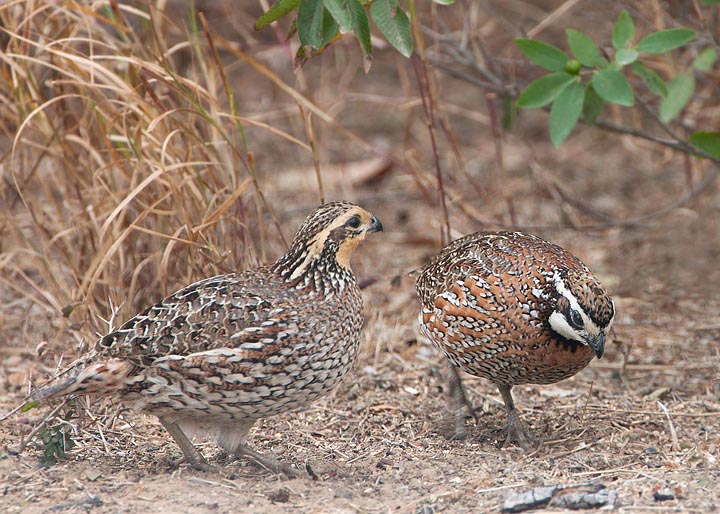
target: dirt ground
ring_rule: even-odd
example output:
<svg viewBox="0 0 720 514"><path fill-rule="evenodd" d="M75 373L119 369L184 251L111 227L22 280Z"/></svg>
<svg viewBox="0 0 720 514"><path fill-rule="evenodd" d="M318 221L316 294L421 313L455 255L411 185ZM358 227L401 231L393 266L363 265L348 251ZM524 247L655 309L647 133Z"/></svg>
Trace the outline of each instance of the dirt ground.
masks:
<svg viewBox="0 0 720 514"><path fill-rule="evenodd" d="M600 483L618 495L618 512L717 512L720 508L720 216L717 184L691 203L663 217L631 226L606 222L601 229L583 228L598 221L575 207L578 203L619 220L634 217L673 202L686 188L685 160L631 139L584 127L557 151L547 141L545 113L528 113L517 131L504 137L504 170L496 166L496 149L485 125L479 133L471 98L477 91L444 77L447 105L468 174L482 186L476 194L458 171L446 179L453 236L483 229L514 228L534 232L568 248L596 272L615 299L618 314L605 356L574 377L551 386L523 386L514 388L516 402L533 433L544 441L540 448L529 455L514 447L502 448L506 415L498 391L487 381L465 375L463 379L479 419L467 418L468 437L460 441L447 439L445 363L417 327L418 302L409 273L437 251L442 213L411 172L391 166L386 173L367 173L378 165L325 128L318 129L323 146L326 197L357 202L381 218L386 231L368 240L354 257L354 270L364 286L366 321L359 360L340 388L305 411L265 420L252 430L250 442L258 451L271 452L300 468L310 467L316 477L286 480L244 461L228 462L212 441L195 441L210 461L224 468L221 474L202 473L172 463L181 453L155 419L120 409L111 399L78 400L69 423L76 446L55 465L42 465L36 443L17 454L18 443L53 409L47 404L0 422L0 513L78 512L117 513L146 512L170 513L291 512L378 513L499 512L507 495L545 485ZM61 319L37 308L0 283L0 418L22 402L31 378L38 384L53 371L59 354L36 356L39 341L65 339L72 354L77 343ZM287 238L317 201L313 166L294 164L293 155L261 150L261 142L256 144L259 167L274 170L264 185ZM375 112L372 122L361 115L371 95L388 94L396 57L379 58L363 92L343 121L357 132L372 131L378 146L401 146L405 138L426 138L421 122L408 135L389 112ZM574 201L571 207L552 184L561 184ZM424 176L433 177L432 160L425 160ZM443 164L452 167L451 151L446 149Z"/></svg>
<svg viewBox="0 0 720 514"><path fill-rule="evenodd" d="M360 188L352 197L382 218L387 230L358 252L355 269L362 281L375 281L364 289L367 317L362 353L353 373L335 393L306 411L266 420L252 431L252 445L263 451L271 451L299 467L310 465L318 479L283 480L244 462L225 464L226 475L204 474L170 464L180 453L154 419L119 410L109 401L97 403L73 423L80 446L54 466L42 466L33 446L20 455L14 453L21 435L39 422L47 408L18 415L0 425L0 509L4 512L312 512L468 512L497 511L507 493L540 485L598 482L618 493L620 511L711 512L717 510L720 486L719 447L720 302L715 285L716 269L698 267L693 256L717 251L718 240L706 230L717 229L718 211L713 203L676 214L652 228L639 231L611 230L592 236L564 230L550 234L581 256L608 283L617 303L618 317L606 355L573 378L551 386L515 388L516 399L534 432L545 440L539 451L525 456L518 448L500 448L506 416L497 391L486 380L464 377L473 403L480 408L479 424L468 418L468 439L459 442L445 439L444 363L418 332L412 278L401 276L421 263L433 249L421 240L436 213L407 191L408 178L397 173L386 179L382 193ZM27 372L42 373L33 357L37 334L49 329L47 318L28 324L34 310L25 304L4 311L4 340L13 342L3 350L0 414L20 402ZM224 461L213 443L202 444L203 452L222 466ZM674 498L659 502L653 496L658 490ZM93 423L92 415L112 419L101 424ZM278 189L277 200L287 194Z"/></svg>

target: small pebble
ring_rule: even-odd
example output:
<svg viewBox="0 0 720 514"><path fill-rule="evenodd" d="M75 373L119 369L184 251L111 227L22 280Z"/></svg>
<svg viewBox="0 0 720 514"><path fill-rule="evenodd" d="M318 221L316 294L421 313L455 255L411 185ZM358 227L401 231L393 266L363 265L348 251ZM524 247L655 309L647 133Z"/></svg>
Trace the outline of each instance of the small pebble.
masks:
<svg viewBox="0 0 720 514"><path fill-rule="evenodd" d="M675 496L672 492L666 489L661 489L663 490L658 490L653 492L653 496L654 500L658 502L665 501L674 500Z"/></svg>

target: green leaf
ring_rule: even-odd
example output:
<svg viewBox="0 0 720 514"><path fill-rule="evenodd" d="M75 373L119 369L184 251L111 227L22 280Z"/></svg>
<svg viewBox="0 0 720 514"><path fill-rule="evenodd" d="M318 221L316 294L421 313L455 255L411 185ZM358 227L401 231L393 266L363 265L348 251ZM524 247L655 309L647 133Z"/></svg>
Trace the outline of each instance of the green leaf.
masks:
<svg viewBox="0 0 720 514"><path fill-rule="evenodd" d="M690 136L690 143L716 158L720 160L720 132L711 132L697 131Z"/></svg>
<svg viewBox="0 0 720 514"><path fill-rule="evenodd" d="M367 14L363 6L359 0L346 0L350 17L352 30L359 42L363 56L365 74L368 73L371 65L372 57L372 49L369 22Z"/></svg>
<svg viewBox="0 0 720 514"><path fill-rule="evenodd" d="M409 20L406 14L399 5L398 0L374 0L370 7L370 13L374 22L378 28L391 44L394 47L405 57L410 57L412 50L412 42L410 24Z"/></svg>
<svg viewBox="0 0 720 514"><path fill-rule="evenodd" d="M695 69L706 73L711 71L714 64L718 57L717 51L713 48L707 48L696 58L693 65Z"/></svg>
<svg viewBox="0 0 720 514"><path fill-rule="evenodd" d="M592 85L588 85L586 89L583 110L583 116L585 120L589 125L593 125L601 112L605 102L595 91Z"/></svg>
<svg viewBox="0 0 720 514"><path fill-rule="evenodd" d="M656 32L649 35L640 40L636 47L636 51L647 53L664 53L682 46L692 40L695 36L696 32L689 29L680 28L678 29L670 29Z"/></svg>
<svg viewBox="0 0 720 514"><path fill-rule="evenodd" d="M335 20L326 8L324 12L323 23L323 29L322 37L321 48L323 48L332 42L338 35L340 31L339 25L337 24Z"/></svg>
<svg viewBox="0 0 720 514"><path fill-rule="evenodd" d="M343 0L323 0L323 4L341 28L342 32L345 33L352 31L350 14L347 3Z"/></svg>
<svg viewBox="0 0 720 514"><path fill-rule="evenodd" d="M568 56L561 50L556 47L540 41L529 39L516 39L515 42L518 48L529 61L550 71L560 72L564 70L565 64L568 60Z"/></svg>
<svg viewBox="0 0 720 514"><path fill-rule="evenodd" d="M568 136L576 124L581 114L583 109L585 90L584 86L579 82L575 82L564 88L553 104L550 113L550 135L553 145L557 148Z"/></svg>
<svg viewBox="0 0 720 514"><path fill-rule="evenodd" d="M611 69L604 69L596 72L592 78L591 83L597 94L605 101L625 106L632 106L634 103L634 96L631 88L624 76L619 71Z"/></svg>
<svg viewBox="0 0 720 514"><path fill-rule="evenodd" d="M21 408L21 412L24 413L40 405L40 401L30 401Z"/></svg>
<svg viewBox="0 0 720 514"><path fill-rule="evenodd" d="M524 108L533 108L542 107L555 100L562 90L570 83L577 80L576 76L563 72L546 75L532 82L521 94L517 102L518 106Z"/></svg>
<svg viewBox="0 0 720 514"><path fill-rule="evenodd" d="M720 0L703 0L703 5L709 5L720 4Z"/></svg>
<svg viewBox="0 0 720 514"><path fill-rule="evenodd" d="M597 48L592 40L582 32L572 29L567 29L566 34L569 46L573 54L582 65L589 67L594 67L598 65L601 57Z"/></svg>
<svg viewBox="0 0 720 514"><path fill-rule="evenodd" d="M293 62L293 68L296 73L313 55L317 55L323 51L325 47L335 40L339 33L339 27L335 20L329 12L330 11L325 10L323 20L323 32L321 46L317 49L313 49L311 50L309 46L300 45L297 50Z"/></svg>
<svg viewBox="0 0 720 514"><path fill-rule="evenodd" d="M286 15L299 7L300 0L276 0L270 8L262 15L260 17L255 24L254 29L259 30Z"/></svg>
<svg viewBox="0 0 720 514"><path fill-rule="evenodd" d="M316 49L321 47L323 36L323 21L325 9L322 0L302 0L299 5L297 23L298 35L301 45L308 46Z"/></svg>
<svg viewBox="0 0 720 514"><path fill-rule="evenodd" d="M679 115L689 101L693 94L695 86L695 80L694 75L690 72L685 72L680 74L670 81L667 85L668 94L661 102L659 111L660 119L664 122L669 122Z"/></svg>
<svg viewBox="0 0 720 514"><path fill-rule="evenodd" d="M632 64L632 71L641 78L649 90L654 94L663 97L667 95L668 91L664 81L655 71L637 61Z"/></svg>
<svg viewBox="0 0 720 514"><path fill-rule="evenodd" d="M617 51L625 48L629 42L633 40L635 36L635 27L632 18L626 10L623 10L620 14L613 29L612 36L612 42L613 46Z"/></svg>
<svg viewBox="0 0 720 514"><path fill-rule="evenodd" d="M618 65L623 66L630 64L636 61L639 55L637 51L633 49L621 49L616 52L615 61Z"/></svg>

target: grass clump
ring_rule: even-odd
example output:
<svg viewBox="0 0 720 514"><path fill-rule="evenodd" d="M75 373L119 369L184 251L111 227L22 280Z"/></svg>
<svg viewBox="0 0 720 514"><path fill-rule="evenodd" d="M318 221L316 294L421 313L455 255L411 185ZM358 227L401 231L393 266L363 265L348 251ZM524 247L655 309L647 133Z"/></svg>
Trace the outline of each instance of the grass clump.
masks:
<svg viewBox="0 0 720 514"><path fill-rule="evenodd" d="M43 308L52 318L61 314L87 338L108 329L97 321L114 315L121 321L181 285L197 278L255 264L263 258L265 234L263 214L267 212L247 144L244 126L235 109L221 62L192 11L189 23L146 4L99 4L97 10L80 3L12 2L0 8L1 37L0 79L0 172L0 286L16 298Z"/></svg>

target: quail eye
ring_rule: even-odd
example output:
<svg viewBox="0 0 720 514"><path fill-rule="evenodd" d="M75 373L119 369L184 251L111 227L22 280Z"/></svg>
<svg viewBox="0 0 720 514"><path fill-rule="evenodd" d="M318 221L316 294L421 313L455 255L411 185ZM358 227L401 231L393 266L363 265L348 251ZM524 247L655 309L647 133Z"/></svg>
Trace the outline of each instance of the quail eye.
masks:
<svg viewBox="0 0 720 514"><path fill-rule="evenodd" d="M584 325L583 320L581 315L578 311L574 310L571 310L570 323L576 327L581 327Z"/></svg>
<svg viewBox="0 0 720 514"><path fill-rule="evenodd" d="M347 222L347 226L353 229L358 229L361 225L361 221L359 217L357 216L352 216Z"/></svg>

